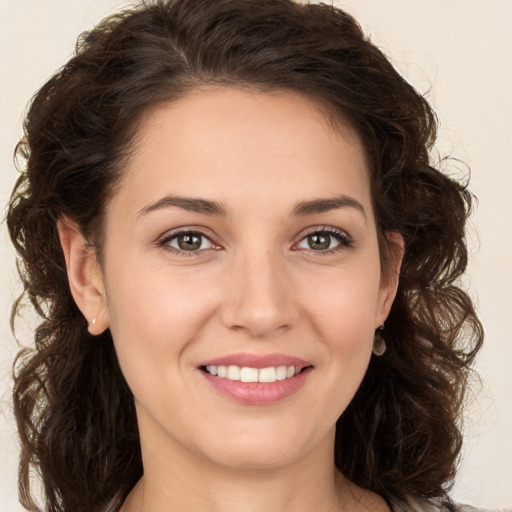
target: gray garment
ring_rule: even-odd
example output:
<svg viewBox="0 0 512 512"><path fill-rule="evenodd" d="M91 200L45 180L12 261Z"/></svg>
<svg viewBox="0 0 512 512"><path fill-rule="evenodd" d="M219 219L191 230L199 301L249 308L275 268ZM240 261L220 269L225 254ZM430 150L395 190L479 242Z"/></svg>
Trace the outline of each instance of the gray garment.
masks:
<svg viewBox="0 0 512 512"><path fill-rule="evenodd" d="M408 511L403 510L403 512L447 512L447 509L445 507L424 501L415 500L411 498L409 500ZM512 508L500 509L501 510L496 509L492 510L488 509L478 508L463 504L457 504L456 507L457 512L512 512ZM397 508L395 512L402 512L402 508Z"/></svg>
<svg viewBox="0 0 512 512"><path fill-rule="evenodd" d="M501 509L492 509L494 510L478 508L467 505L462 505L462 504L457 506L457 511L460 512L512 512L512 506L511 508Z"/></svg>

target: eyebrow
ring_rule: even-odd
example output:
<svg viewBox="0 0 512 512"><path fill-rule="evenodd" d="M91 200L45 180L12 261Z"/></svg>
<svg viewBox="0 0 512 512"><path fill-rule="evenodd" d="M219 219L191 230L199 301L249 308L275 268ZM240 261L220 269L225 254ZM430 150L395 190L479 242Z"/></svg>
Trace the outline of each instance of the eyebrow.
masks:
<svg viewBox="0 0 512 512"><path fill-rule="evenodd" d="M361 203L352 197L344 195L341 195L330 198L324 198L308 201L298 203L294 209L292 215L300 217L315 214L323 213L331 210L348 207L356 209L358 211L367 219L366 211Z"/></svg>
<svg viewBox="0 0 512 512"><path fill-rule="evenodd" d="M146 206L138 212L138 216L144 215L157 210L173 207L177 207L185 210L208 215L225 217L227 214L227 209L223 204L215 201L198 198L177 196L168 195L157 201ZM292 211L292 216L299 217L322 213L336 209L349 207L361 212L365 219L367 218L366 212L362 204L354 198L344 195L341 195L330 198L323 198L297 203Z"/></svg>
<svg viewBox="0 0 512 512"><path fill-rule="evenodd" d="M156 210L174 207L178 207L185 210L208 215L221 216L226 216L227 214L226 208L220 202L197 198L191 198L179 196L167 196L143 208L138 212L138 216L147 214Z"/></svg>

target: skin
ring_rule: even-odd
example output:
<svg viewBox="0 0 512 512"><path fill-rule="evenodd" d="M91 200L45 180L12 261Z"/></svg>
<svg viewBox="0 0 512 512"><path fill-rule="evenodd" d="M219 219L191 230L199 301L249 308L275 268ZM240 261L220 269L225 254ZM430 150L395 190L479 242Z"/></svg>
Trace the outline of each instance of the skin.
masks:
<svg viewBox="0 0 512 512"><path fill-rule="evenodd" d="M135 151L116 194L108 206L102 267L71 219L61 219L59 226L72 292L94 335L110 327L123 373L135 397L145 474L123 505L122 512L140 511L203 510L230 512L333 510L389 510L382 499L353 485L336 470L333 459L335 425L358 388L370 360L375 329L386 319L395 295L401 254L399 235L390 235L397 245L394 274L382 276L366 158L359 138L347 125L334 131L316 104L294 92L259 93L227 88L201 89L172 104L147 112L140 128ZM301 390L279 402L265 407L237 403L214 391L197 368L203 361L237 352L262 354L278 352L303 358L314 366ZM221 216L190 211L161 200L169 195L221 202L226 214ZM292 215L297 203L341 196L350 198L350 204L307 215ZM199 249L177 253L178 239L170 239L177 227L205 233ZM309 234L327 229L342 233L343 239L324 237L328 247L311 245Z"/></svg>

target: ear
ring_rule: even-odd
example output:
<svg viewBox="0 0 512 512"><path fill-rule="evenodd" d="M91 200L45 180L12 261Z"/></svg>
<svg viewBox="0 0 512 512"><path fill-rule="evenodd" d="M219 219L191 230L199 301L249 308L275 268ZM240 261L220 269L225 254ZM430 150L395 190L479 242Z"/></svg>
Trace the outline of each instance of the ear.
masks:
<svg viewBox="0 0 512 512"><path fill-rule="evenodd" d="M399 281L399 275L404 253L404 241L402 235L397 232L387 232L385 235L390 246L388 252L389 263L384 266L381 278L379 293L379 298L376 316L375 328L383 324L389 314L391 307L396 295Z"/></svg>
<svg viewBox="0 0 512 512"><path fill-rule="evenodd" d="M67 217L61 217L57 223L58 232L65 259L69 286L75 302L88 322L88 329L91 334L98 335L105 331L109 327L109 322L103 275L98 262L95 249L88 245L77 224Z"/></svg>

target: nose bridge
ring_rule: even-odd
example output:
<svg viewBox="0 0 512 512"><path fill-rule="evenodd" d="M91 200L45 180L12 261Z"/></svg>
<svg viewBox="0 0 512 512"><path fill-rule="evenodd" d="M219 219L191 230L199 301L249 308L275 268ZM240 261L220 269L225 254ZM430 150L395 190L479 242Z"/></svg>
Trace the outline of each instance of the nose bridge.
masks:
<svg viewBox="0 0 512 512"><path fill-rule="evenodd" d="M262 337L271 335L275 332L289 327L297 320L296 307L293 299L292 286L284 259L273 248L265 247L261 244L257 247L248 247L244 250L236 251L229 272L229 279L228 295L224 304L224 320L227 326L231 328L248 331L253 337Z"/></svg>

